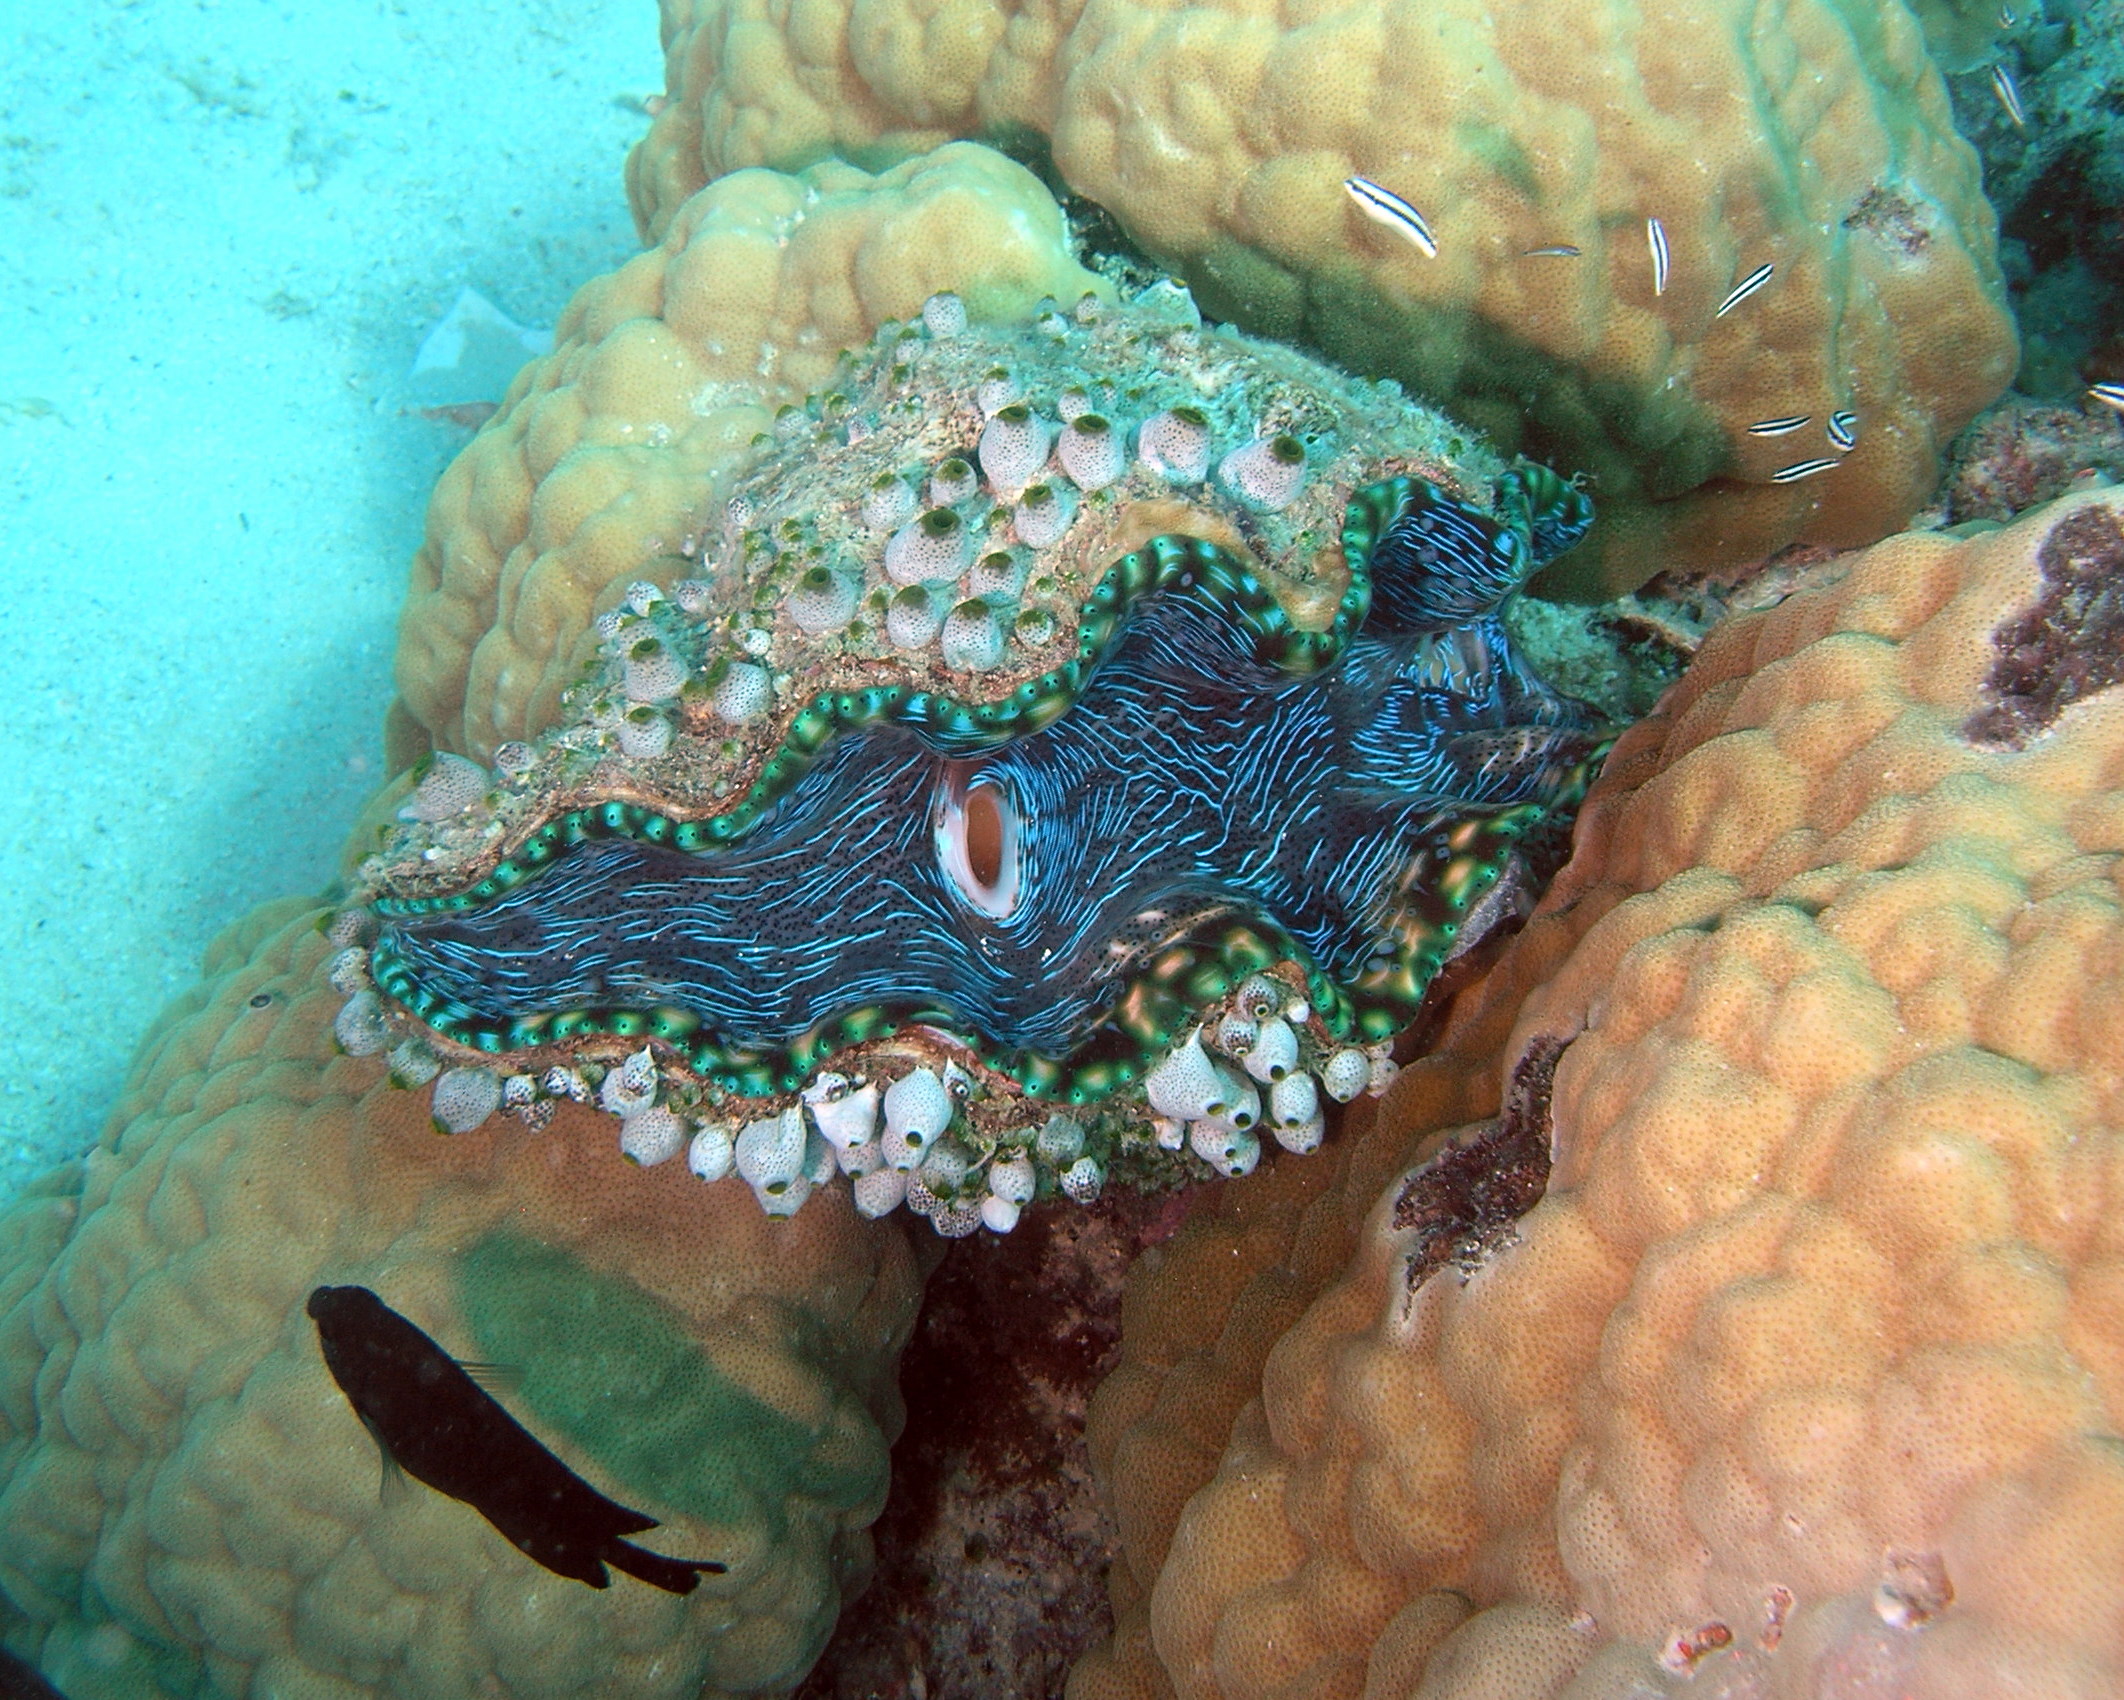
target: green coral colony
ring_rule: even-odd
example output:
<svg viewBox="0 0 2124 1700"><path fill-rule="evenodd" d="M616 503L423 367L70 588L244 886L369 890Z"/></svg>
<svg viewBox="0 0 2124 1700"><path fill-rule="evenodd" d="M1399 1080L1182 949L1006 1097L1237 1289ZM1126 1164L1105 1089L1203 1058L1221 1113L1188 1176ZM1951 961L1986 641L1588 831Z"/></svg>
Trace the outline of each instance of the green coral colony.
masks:
<svg viewBox="0 0 2124 1700"><path fill-rule="evenodd" d="M1437 415L1286 349L1202 325L1184 291L1159 283L1119 307L1094 298L1011 329L974 328L950 295L845 358L828 388L778 419L666 591L643 581L598 622L601 647L554 733L497 751L494 772L456 756L431 757L339 929L340 1044L432 1089L436 1124L458 1131L502 1109L542 1126L560 1098L599 1103L620 1118L622 1150L644 1164L680 1154L707 1180L737 1171L776 1215L843 1174L866 1215L910 1205L946 1234L1007 1229L1043 1191L1093 1198L1112 1168L1249 1170L1266 1134L1295 1152L1318 1146L1326 1099L1347 1100L1391 1075L1387 1049L1443 961L1477 937L1554 852L1601 747L1584 711L1522 662L1499 614L1529 573L1584 532L1590 505L1541 468L1502 466Z"/></svg>

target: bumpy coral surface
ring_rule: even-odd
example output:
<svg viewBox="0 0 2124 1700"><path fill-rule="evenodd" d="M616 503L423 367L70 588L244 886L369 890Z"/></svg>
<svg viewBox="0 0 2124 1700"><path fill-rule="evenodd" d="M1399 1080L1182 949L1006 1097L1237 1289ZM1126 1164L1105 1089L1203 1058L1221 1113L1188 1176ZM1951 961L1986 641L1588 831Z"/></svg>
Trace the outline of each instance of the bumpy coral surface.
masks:
<svg viewBox="0 0 2124 1700"><path fill-rule="evenodd" d="M580 291L558 325L555 351L525 368L499 412L449 468L435 490L401 622L396 737L401 761L428 745L483 754L553 723L563 689L587 655L592 614L615 605L630 580L670 582L691 572L684 546L697 514L781 408L816 387L845 349L863 344L883 321L912 317L934 291L957 287L976 321L1023 319L1044 296L1070 303L1105 286L1071 259L1056 206L1027 171L982 148L961 145L875 176L833 161L795 175L745 170L720 179L669 220L657 246Z"/></svg>
<svg viewBox="0 0 2124 1700"><path fill-rule="evenodd" d="M1129 1559L1116 1578L1124 1635L1077 1673L1073 1694L1537 1696L2102 1696L2124 1684L2124 944L2124 694L2117 690L2124 505L2114 494L2069 499L1974 541L1904 535L1855 558L1844 580L1720 627L1662 710L1623 738L1581 818L1578 849L1538 915L1425 1061L1406 1070L1332 1185L1261 1176L1170 1249L1125 1316L1127 1361L1094 1411L1094 1459L1111 1472Z"/></svg>
<svg viewBox="0 0 2124 1700"><path fill-rule="evenodd" d="M204 985L177 1005L150 1041L98 1150L17 1202L0 1223L0 1631L73 1699L280 1693L461 1699L472 1694L686 1696L791 1688L831 1632L843 1593L861 1585L900 1410L890 1375L919 1294L913 1255L891 1226L861 1223L841 1204L770 1222L741 1191L634 1168L574 1110L537 1135L506 1117L452 1140L430 1125L428 1097L391 1086L383 1058L337 1052L327 943L301 903L263 910L217 945ZM459 1356L506 1366L501 1401L592 1485L660 1520L641 1545L731 1564L683 1599L619 1576L603 1593L538 1568L470 1507L410 1481L380 1492L379 1452L327 1371L303 1301L321 1283L367 1284Z"/></svg>
<svg viewBox="0 0 2124 1700"><path fill-rule="evenodd" d="M947 1231L1009 1227L1037 1189L1094 1190L1118 1142L1181 1148L1228 1174L1252 1168L1263 1138L1313 1149L1328 1099L1354 1096L1439 969L1549 865L1598 743L1587 714L1522 663L1501 613L1529 572L1584 533L1591 503L1541 468L1470 472L1482 460L1448 420L1286 349L1201 325L1184 291L1160 282L1113 306L1094 294L1018 329L979 329L951 293L849 357L778 425L725 502L693 517L695 579L629 586L627 606L604 617L606 665L572 698L574 721L487 775L461 758L434 761L408 800L409 830L363 871L376 931L344 1030L384 1045L376 1017L461 1063L435 1085L439 1121L598 1089L641 1161L689 1152L704 1175L731 1159L772 1211L793 1210L839 1168L867 1209L894 1207L900 1186ZM1148 1107L1088 1124L1062 1160L1039 1151L1052 1107L1097 1107L1139 1082ZM938 1141L965 1102L973 1142ZM631 1075L585 1080L578 1061Z"/></svg>
<svg viewBox="0 0 2124 1700"><path fill-rule="evenodd" d="M643 231L658 233L706 178L742 166L903 157L955 136L1040 138L1068 186L1111 211L1142 248L1186 277L1209 312L1271 335L1309 341L1355 370L1398 378L1513 449L1597 475L1605 522L1562 574L1622 590L1665 567L1756 559L1793 540L1847 547L1872 540L1910 515L1935 480L1939 448L2011 377L2015 352L1994 256L1994 220L1911 13L1867 0L1800 0L1766 21L1743 4L1462 6L1389 0L1325 14L1269 15L1231 0L1161 8L1136 3L874 6L822 12L756 0L664 0L669 102L630 162L630 190ZM1358 176L1415 206L1421 227L1381 202L1345 192Z"/></svg>

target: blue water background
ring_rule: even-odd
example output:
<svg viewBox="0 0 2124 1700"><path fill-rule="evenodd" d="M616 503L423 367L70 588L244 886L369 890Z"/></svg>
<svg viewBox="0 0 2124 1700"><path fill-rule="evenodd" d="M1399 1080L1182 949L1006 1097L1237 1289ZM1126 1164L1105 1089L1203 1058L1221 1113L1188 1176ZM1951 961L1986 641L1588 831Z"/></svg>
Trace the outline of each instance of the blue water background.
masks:
<svg viewBox="0 0 2124 1700"><path fill-rule="evenodd" d="M430 486L469 432L419 414L405 374L427 330L467 286L525 325L551 325L574 287L633 251L619 171L662 75L653 5L523 1L438 5L113 0L53 6L3 0L0 30L0 652L7 656L0 738L13 805L0 825L0 953L12 995L0 1036L0 1198L93 1139L142 1032L164 1000L193 981L209 937L260 900L322 885L358 805L378 781L396 614Z"/></svg>

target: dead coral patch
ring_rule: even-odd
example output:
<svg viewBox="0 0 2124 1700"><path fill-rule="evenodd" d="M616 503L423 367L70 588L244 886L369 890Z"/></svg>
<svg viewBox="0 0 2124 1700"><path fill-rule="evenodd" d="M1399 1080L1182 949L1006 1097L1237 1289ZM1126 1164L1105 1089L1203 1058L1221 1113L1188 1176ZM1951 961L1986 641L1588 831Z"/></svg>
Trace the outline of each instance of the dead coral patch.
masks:
<svg viewBox="0 0 2124 1700"><path fill-rule="evenodd" d="M1547 1035L1533 1042L1514 1069L1502 1114L1446 1146L1408 1178L1393 1208L1392 1228L1416 1233L1406 1269L1407 1290L1413 1292L1448 1263L1467 1275L1512 1240L1517 1221L1543 1196L1550 1170L1551 1102L1556 1066L1570 1040Z"/></svg>
<svg viewBox="0 0 2124 1700"><path fill-rule="evenodd" d="M1997 653L1984 687L1988 703L1964 724L1963 737L1980 746L2020 749L2048 728L2072 702L2124 680L2124 525L2108 504L2091 504L2070 512L2051 528L2037 555L2044 588L2033 608L1999 629L1995 641Z"/></svg>

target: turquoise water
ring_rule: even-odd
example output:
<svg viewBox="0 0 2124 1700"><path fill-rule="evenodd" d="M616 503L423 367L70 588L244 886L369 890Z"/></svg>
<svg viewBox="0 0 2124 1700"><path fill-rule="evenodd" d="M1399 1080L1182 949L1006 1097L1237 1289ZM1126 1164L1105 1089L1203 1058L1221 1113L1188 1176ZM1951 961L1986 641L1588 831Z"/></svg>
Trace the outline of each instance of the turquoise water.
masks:
<svg viewBox="0 0 2124 1700"><path fill-rule="evenodd" d="M525 326L550 325L574 289L634 246L617 172L662 75L652 19L624 5L448 6L101 3L46 8L9 0L0 87L0 522L7 588L0 624L14 677L0 742L19 807L0 829L0 948L39 991L40 1018L0 1035L0 1196L94 1138L133 1046L158 1007L193 980L205 941L266 895L321 887L359 802L377 785L398 603L431 483L469 432L423 415L407 374L429 329L469 287Z"/></svg>

